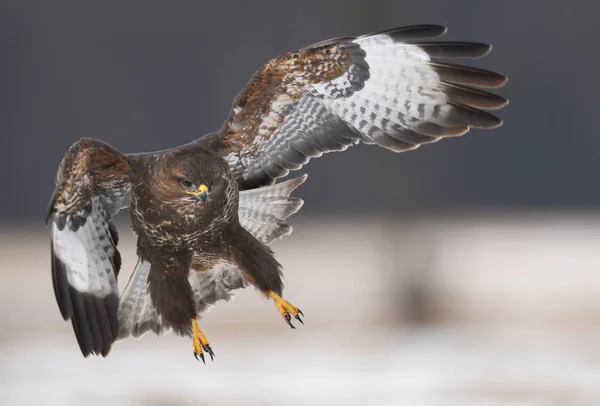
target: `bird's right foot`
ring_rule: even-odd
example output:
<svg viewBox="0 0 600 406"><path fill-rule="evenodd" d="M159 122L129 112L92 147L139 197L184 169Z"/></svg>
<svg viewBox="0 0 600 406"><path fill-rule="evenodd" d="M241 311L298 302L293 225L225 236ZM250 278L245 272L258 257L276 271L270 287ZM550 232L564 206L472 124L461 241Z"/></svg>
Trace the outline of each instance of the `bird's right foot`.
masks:
<svg viewBox="0 0 600 406"><path fill-rule="evenodd" d="M193 352L196 359L201 359L204 364L205 360L204 353L206 352L210 357L212 362L215 355L212 349L209 344L207 339L203 332L199 329L198 324L196 319L192 319L191 323L192 325L192 334Z"/></svg>
<svg viewBox="0 0 600 406"><path fill-rule="evenodd" d="M274 301L277 309L289 326L293 329L295 329L294 325L291 322L291 317L293 317L301 323L304 324L300 316L304 316L301 310L295 306L285 300L272 291L269 291L268 294Z"/></svg>

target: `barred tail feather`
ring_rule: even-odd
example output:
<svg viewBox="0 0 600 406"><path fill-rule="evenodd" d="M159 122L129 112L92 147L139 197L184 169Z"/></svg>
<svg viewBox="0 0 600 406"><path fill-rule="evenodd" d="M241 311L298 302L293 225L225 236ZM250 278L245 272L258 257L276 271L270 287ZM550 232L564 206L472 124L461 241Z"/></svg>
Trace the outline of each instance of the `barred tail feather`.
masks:
<svg viewBox="0 0 600 406"><path fill-rule="evenodd" d="M205 271L196 271L192 270L189 275L188 280L193 292L198 322L201 318L203 313L207 312L217 301L230 301L234 296L234 290L241 289L248 287L248 283L238 268L235 264L223 263L215 265L212 269Z"/></svg>
<svg viewBox="0 0 600 406"><path fill-rule="evenodd" d="M291 192L306 180L307 174L303 176L296 178L270 186L260 188L241 191L239 197L239 216L240 224L257 239L263 243L267 244L292 232L292 227L284 221L296 212L303 206L303 200L295 197L290 196Z"/></svg>
<svg viewBox="0 0 600 406"><path fill-rule="evenodd" d="M167 329L162 325L161 320L152 302L148 289L148 278L150 274L151 266L150 262L140 257L136 266L121 296L118 310L119 326L119 332L118 339L121 340L131 335L137 338L142 336L149 331L159 334L167 332Z"/></svg>

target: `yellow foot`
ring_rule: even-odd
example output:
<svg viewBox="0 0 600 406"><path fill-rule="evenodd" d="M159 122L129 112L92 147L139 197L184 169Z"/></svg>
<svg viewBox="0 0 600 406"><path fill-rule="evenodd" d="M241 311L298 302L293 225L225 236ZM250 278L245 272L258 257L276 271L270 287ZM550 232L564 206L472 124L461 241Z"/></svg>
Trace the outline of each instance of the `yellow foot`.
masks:
<svg viewBox="0 0 600 406"><path fill-rule="evenodd" d="M304 324L300 316L304 316L301 310L295 306L283 299L275 293L273 291L269 291L268 294L274 301L277 309L289 326L293 329L295 329L291 322L291 315L301 323Z"/></svg>
<svg viewBox="0 0 600 406"><path fill-rule="evenodd" d="M196 359L200 358L205 364L204 351L210 355L212 361L215 355L208 342L207 338L199 328L196 319L192 319L191 323L192 327L192 334L193 352Z"/></svg>

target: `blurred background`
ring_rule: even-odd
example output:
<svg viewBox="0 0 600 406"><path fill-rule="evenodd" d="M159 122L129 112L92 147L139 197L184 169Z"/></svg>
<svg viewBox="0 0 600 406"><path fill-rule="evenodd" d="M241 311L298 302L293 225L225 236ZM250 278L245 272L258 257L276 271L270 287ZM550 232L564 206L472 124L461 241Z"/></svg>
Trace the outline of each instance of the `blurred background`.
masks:
<svg viewBox="0 0 600 406"><path fill-rule="evenodd" d="M600 192L595 174L600 173L600 141L595 124L598 107L598 2L442 0L394 1L125 1L116 2L0 0L0 177L3 187L0 216L0 404L93 405L394 405L599 405L600 401ZM69 145L82 136L100 138L126 153L174 147L220 127L232 100L254 72L272 56L330 37L362 34L396 26L435 22L449 27L448 40L471 40L494 44L493 53L473 65L506 73L511 79L501 92L512 103L498 114L506 121L498 131L477 132L399 155L365 145L315 160L303 170L310 178L295 194L306 200L302 211L291 220L296 232L272 245L285 269L286 297L304 311L306 324L291 332L270 303L252 290L241 292L232 303L221 303L205 315L203 327L218 357L206 367L194 361L188 339L150 336L117 344L107 359L82 359L70 325L61 320L51 288L48 237L42 218L58 164ZM120 219L123 287L137 258L126 212ZM355 185L366 185L365 198L356 199Z"/></svg>

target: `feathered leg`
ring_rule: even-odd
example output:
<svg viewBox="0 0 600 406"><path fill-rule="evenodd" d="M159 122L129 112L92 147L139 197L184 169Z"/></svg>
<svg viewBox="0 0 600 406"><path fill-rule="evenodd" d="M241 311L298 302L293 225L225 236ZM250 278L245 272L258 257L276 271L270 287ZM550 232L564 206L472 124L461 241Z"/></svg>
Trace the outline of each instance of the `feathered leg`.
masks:
<svg viewBox="0 0 600 406"><path fill-rule="evenodd" d="M188 280L188 275L191 262L191 253L164 253L152 255L152 266L149 279L149 292L153 303L164 324L172 328L175 334L192 336L193 352L196 359L200 358L205 364L204 352L208 353L212 361L214 353L203 332L199 329L197 321L197 314L194 301L193 292Z"/></svg>
<svg viewBox="0 0 600 406"><path fill-rule="evenodd" d="M285 300L281 297L283 288L281 266L275 258L270 248L253 237L250 233L240 226L237 234L238 238L237 244L235 245L234 258L239 267L250 282L252 284L275 302L276 308L291 328L295 328L290 321L292 316L303 324L303 320L299 317L304 315L298 308Z"/></svg>

